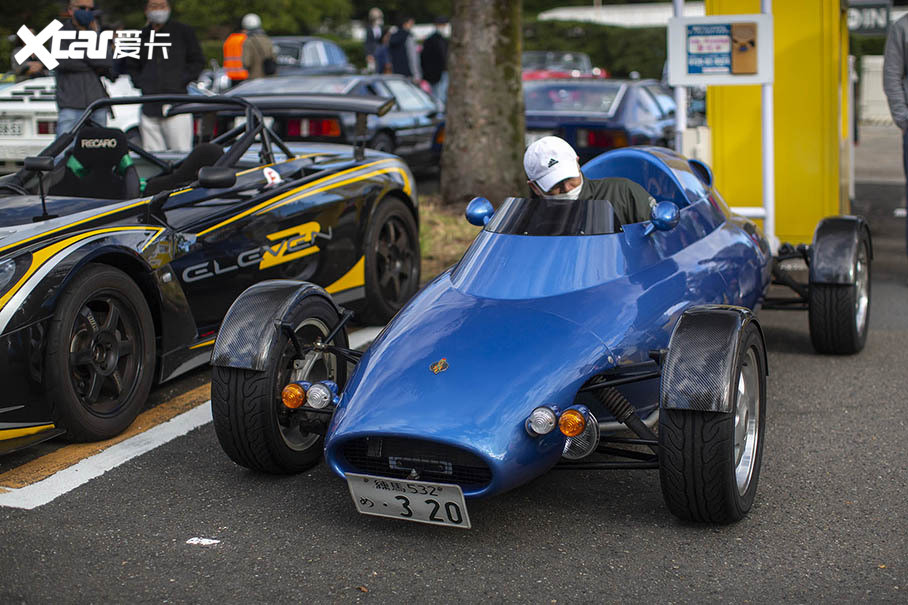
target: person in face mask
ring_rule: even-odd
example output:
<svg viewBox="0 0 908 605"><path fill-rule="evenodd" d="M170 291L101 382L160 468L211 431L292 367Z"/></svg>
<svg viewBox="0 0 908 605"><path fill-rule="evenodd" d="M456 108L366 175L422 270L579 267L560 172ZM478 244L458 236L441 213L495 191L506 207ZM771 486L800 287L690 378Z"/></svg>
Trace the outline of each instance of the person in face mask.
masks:
<svg viewBox="0 0 908 605"><path fill-rule="evenodd" d="M102 76L112 78L112 52L108 46L106 58L100 59L90 58L86 55L81 59L59 59L59 63L54 73L56 82L55 97L58 109L58 114L56 130L58 136L72 129L88 105L97 100L108 97L106 90L100 79ZM99 32L100 28L96 15L93 0L71 0L68 9L70 20L65 23L62 29L76 32L89 31ZM91 119L100 126L106 126L107 109L100 109L93 112ZM61 42L61 49L68 49L75 39L66 39Z"/></svg>
<svg viewBox="0 0 908 605"><path fill-rule="evenodd" d="M185 94L190 83L197 79L204 66L204 57L194 31L192 27L171 19L171 6L168 0L148 0L145 12L148 22L141 34L142 48L139 59L130 58L125 66L136 87L145 95L158 94ZM166 117L167 107L160 103L147 103L142 106L140 126L143 147L148 151L177 150L189 150L192 146L192 116L188 114ZM154 48L148 47L154 33Z"/></svg>
<svg viewBox="0 0 908 605"><path fill-rule="evenodd" d="M642 186L626 178L584 179L580 169L579 158L569 143L557 136L547 136L533 142L527 149L524 156L524 166L530 189L534 197L574 200L608 200L614 208L617 220L622 224L636 223L650 220L655 201Z"/></svg>

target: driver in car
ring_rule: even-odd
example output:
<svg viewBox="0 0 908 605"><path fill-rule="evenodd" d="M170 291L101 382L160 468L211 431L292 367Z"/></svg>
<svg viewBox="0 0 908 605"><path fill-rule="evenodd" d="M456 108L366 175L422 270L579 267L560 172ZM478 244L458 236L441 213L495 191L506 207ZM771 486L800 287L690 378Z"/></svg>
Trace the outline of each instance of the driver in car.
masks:
<svg viewBox="0 0 908 605"><path fill-rule="evenodd" d="M651 210L656 204L655 199L640 185L626 178L584 179L580 171L579 158L569 143L557 136L546 136L532 143L527 149L524 156L524 167L532 194L537 197L576 200L580 199L607 200L612 204L618 221L622 224L643 222L651 219Z"/></svg>

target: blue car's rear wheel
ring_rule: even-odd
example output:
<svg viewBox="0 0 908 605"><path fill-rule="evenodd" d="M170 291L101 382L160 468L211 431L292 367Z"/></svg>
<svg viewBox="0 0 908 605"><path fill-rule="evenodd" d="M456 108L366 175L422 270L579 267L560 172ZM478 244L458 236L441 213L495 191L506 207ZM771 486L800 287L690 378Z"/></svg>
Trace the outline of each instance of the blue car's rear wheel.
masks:
<svg viewBox="0 0 908 605"><path fill-rule="evenodd" d="M216 434L223 449L234 462L250 469L272 473L297 473L312 467L321 458L323 447L323 434L302 429L300 423L302 410L291 411L281 403L281 390L292 380L333 380L342 388L346 378L346 367L333 354L310 352L294 368L295 350L288 337L282 335L268 354L264 371L214 366L212 370L212 413ZM295 309L291 319L300 343L304 346L326 337L339 319L334 306L324 298L313 296L305 299ZM332 341L336 346L347 347L347 337L343 329Z"/></svg>
<svg viewBox="0 0 908 605"><path fill-rule="evenodd" d="M858 245L856 256L852 261L851 274L855 277L852 284L809 284L808 302L809 328L812 343L817 352L831 354L852 354L862 351L866 342L869 322L871 289L870 282L870 263L869 244L865 238Z"/></svg>
<svg viewBox="0 0 908 605"><path fill-rule="evenodd" d="M736 358L731 387L731 412L725 412L666 409L660 411L659 431L660 475L664 499L671 512L683 520L712 523L730 523L742 519L752 506L756 492L762 456L766 393L765 351L762 339L755 324L751 323L746 326ZM696 376L698 382L725 388L726 376Z"/></svg>

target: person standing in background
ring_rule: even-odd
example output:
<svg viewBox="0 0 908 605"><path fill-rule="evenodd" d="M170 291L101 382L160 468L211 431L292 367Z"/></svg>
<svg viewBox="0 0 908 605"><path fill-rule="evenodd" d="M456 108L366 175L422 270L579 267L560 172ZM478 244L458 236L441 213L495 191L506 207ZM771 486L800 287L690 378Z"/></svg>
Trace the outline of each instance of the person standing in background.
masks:
<svg viewBox="0 0 908 605"><path fill-rule="evenodd" d="M91 59L87 55L81 59L59 59L59 64L55 71L56 88L55 97L58 109L58 114L56 131L58 136L71 130L87 107L94 101L109 97L100 78L104 76L112 79L112 58L109 46L104 59ZM70 20L65 23L61 31L79 31L92 30L97 32L101 29L95 16L93 0L71 0L68 9ZM106 126L108 109L97 109L91 114L91 119L102 127ZM67 49L74 39L68 39L61 42L61 49Z"/></svg>
<svg viewBox="0 0 908 605"><path fill-rule="evenodd" d="M447 62L448 43L441 31L441 27L446 23L446 19L440 17L435 20L435 31L424 41L421 53L421 65L423 76L431 87L433 95L444 102L446 98L447 87L448 83Z"/></svg>
<svg viewBox="0 0 908 605"><path fill-rule="evenodd" d="M368 72L374 72L381 73L376 66L376 54L382 44L383 33L383 14L380 8L374 7L369 10L368 19L369 23L366 31L364 47L366 57Z"/></svg>
<svg viewBox="0 0 908 605"><path fill-rule="evenodd" d="M380 43L377 47L374 55L375 67L375 72L381 74L388 74L393 73L388 45L391 36L397 29L392 27L385 30L381 37Z"/></svg>
<svg viewBox="0 0 908 605"><path fill-rule="evenodd" d="M242 65L248 73L248 79L255 79L274 74L276 67L274 49L273 44L262 28L261 18L256 14L251 13L243 16L242 26L246 34L246 39L242 48Z"/></svg>
<svg viewBox="0 0 908 605"><path fill-rule="evenodd" d="M247 38L247 33L241 30L230 34L226 39L223 45L223 66L231 85L244 81L248 78L248 72L243 65L243 55L244 45Z"/></svg>
<svg viewBox="0 0 908 605"><path fill-rule="evenodd" d="M204 57L193 29L189 26L170 19L171 12L168 0L148 0L145 11L148 22L141 35L143 50L138 60L130 59L127 68L136 87L145 95L168 93L186 94L189 83L197 79L204 65ZM169 106L161 103L145 103L142 107L140 126L143 147L148 151L191 150L193 132L192 115L188 113L165 118Z"/></svg>
<svg viewBox="0 0 908 605"><path fill-rule="evenodd" d="M422 73L416 43L410 31L416 21L411 17L406 17L397 31L391 35L388 46L391 60L393 73L403 75L410 78L418 85L422 80Z"/></svg>
<svg viewBox="0 0 908 605"><path fill-rule="evenodd" d="M906 177L906 210L908 210L908 78L908 31L908 14L890 25L885 45L883 73L883 86L894 122L902 131L903 166ZM906 254L908 254L908 219L906 219Z"/></svg>

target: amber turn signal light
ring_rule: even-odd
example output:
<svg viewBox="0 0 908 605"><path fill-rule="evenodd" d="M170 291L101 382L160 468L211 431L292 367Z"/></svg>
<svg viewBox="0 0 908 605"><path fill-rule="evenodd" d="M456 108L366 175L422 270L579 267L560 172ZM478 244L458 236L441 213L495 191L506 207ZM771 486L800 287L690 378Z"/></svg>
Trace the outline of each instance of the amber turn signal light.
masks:
<svg viewBox="0 0 908 605"><path fill-rule="evenodd" d="M303 405L306 399L306 392L299 384L291 383L282 390L281 398L283 403L287 408L294 409L298 408Z"/></svg>
<svg viewBox="0 0 908 605"><path fill-rule="evenodd" d="M559 419L559 428L562 433L569 437L575 437L579 435L584 431L586 424L586 419L582 413L573 409L569 409L563 413Z"/></svg>

